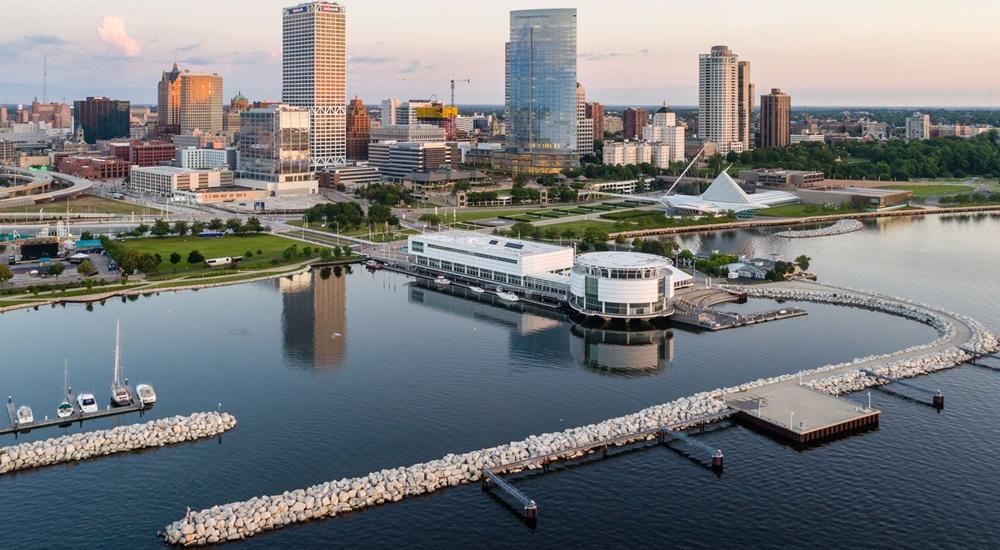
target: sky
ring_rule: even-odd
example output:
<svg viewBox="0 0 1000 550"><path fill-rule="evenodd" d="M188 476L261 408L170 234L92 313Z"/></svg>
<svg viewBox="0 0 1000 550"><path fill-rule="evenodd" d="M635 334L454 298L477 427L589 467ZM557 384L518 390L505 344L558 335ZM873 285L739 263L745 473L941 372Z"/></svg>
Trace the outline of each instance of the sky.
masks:
<svg viewBox="0 0 1000 550"><path fill-rule="evenodd" d="M457 104L503 103L503 47L508 34L508 11L515 9L576 6L578 13L578 80L586 87L588 100L614 105L671 103L676 106L697 104L697 56L716 44L726 44L750 65L758 95L778 86L791 95L793 106L990 106L1000 104L1000 42L996 37L996 22L1000 20L1000 0L752 0L700 2L669 0L562 1L440 0L343 0L347 13L347 97L359 96L369 104L387 98L449 97L449 78L472 79L457 85ZM240 91L252 100L280 98L281 9L295 2L275 0L165 0L158 2L115 0L5 2L0 44L0 103L28 103L42 92L43 57L48 59L48 99L73 101L91 94L154 104L160 73L176 61L181 69L222 74L227 97Z"/></svg>

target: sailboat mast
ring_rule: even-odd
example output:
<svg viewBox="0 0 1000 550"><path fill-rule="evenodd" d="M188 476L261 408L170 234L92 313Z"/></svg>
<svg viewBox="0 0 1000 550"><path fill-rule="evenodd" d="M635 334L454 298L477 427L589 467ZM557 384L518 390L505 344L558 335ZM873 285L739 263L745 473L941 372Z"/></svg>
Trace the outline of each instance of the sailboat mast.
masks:
<svg viewBox="0 0 1000 550"><path fill-rule="evenodd" d="M116 320L116 333L115 354L114 375L114 379L113 384L117 386L119 384L120 374L120 320Z"/></svg>

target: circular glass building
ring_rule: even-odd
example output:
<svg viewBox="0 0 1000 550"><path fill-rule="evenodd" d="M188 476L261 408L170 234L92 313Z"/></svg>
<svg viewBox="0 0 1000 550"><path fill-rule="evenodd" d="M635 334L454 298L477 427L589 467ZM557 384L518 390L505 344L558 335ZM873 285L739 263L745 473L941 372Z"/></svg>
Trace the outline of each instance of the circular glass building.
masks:
<svg viewBox="0 0 1000 550"><path fill-rule="evenodd" d="M690 285L691 276L674 267L670 260L657 255L631 252L596 252L577 255L571 273L569 303L574 310L584 315L601 317L607 319L648 319L672 315L671 302L675 288Z"/></svg>

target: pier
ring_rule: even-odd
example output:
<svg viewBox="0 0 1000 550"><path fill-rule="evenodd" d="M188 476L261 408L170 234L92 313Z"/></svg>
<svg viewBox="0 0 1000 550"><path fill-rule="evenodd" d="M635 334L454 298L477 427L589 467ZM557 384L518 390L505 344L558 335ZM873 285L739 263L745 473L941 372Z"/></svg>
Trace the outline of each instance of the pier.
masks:
<svg viewBox="0 0 1000 550"><path fill-rule="evenodd" d="M738 411L738 418L741 422L766 433L798 445L807 445L878 426L880 411L797 384L772 384L759 387L739 394L739 400L727 402Z"/></svg>
<svg viewBox="0 0 1000 550"><path fill-rule="evenodd" d="M876 379L884 381L888 384L895 384L915 390L931 397L931 404L936 408L940 409L944 407L944 397L940 390L935 390L919 384L882 374L880 374L870 369L861 369L861 371L867 375Z"/></svg>
<svg viewBox="0 0 1000 550"><path fill-rule="evenodd" d="M18 423L16 413L16 407L12 398L8 398L6 405L10 424L0 427L0 435L15 434L43 428L72 425L74 423L137 412L141 413L152 408L154 404L143 404L130 384L125 386L132 398L132 402L129 406L117 407L110 406L95 412L83 412L80 407L75 394L72 390L67 391L66 401L73 406L73 412L70 416L63 418L50 418L46 416L41 420L35 420L29 423Z"/></svg>

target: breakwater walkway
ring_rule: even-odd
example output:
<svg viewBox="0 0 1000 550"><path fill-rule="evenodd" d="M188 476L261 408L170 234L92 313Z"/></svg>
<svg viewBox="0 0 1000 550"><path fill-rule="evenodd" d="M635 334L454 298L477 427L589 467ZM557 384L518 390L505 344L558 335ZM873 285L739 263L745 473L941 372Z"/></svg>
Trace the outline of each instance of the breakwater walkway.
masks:
<svg viewBox="0 0 1000 550"><path fill-rule="evenodd" d="M843 219L829 226L808 230L788 230L775 233L774 236L789 238L805 238L838 235L858 231L864 228L863 223L855 219Z"/></svg>
<svg viewBox="0 0 1000 550"><path fill-rule="evenodd" d="M530 436L523 440L459 454L449 454L432 461L345 478L279 494L261 496L193 512L166 526L159 534L167 543L196 546L242 539L296 523L325 518L451 487L481 481L486 472L510 471L511 465L534 468L542 457L570 457L604 448L604 444L618 446L651 439L664 430L680 431L732 413L746 415L745 409L729 405L753 400L755 390L773 392L769 406L789 405L781 402L783 388L799 397L807 390L817 395L830 394L837 395L885 383L885 378L869 376L858 369L868 369L897 379L910 377L952 367L982 355L996 353L1000 346L996 336L975 320L962 315L899 298L807 282L796 281L735 288L754 297L837 304L868 309L902 316L934 327L940 336L933 342L882 355L859 358L852 361L694 394L617 418L558 432ZM797 423L780 426L781 419L773 418L773 426L795 435ZM814 420L807 419L800 436L811 430ZM769 421L762 411L761 422Z"/></svg>
<svg viewBox="0 0 1000 550"><path fill-rule="evenodd" d="M141 424L122 426L113 429L74 434L7 447L0 448L0 475L16 471L93 458L124 452L156 447L216 436L234 427L236 423L234 416L224 412L209 412L165 418Z"/></svg>

